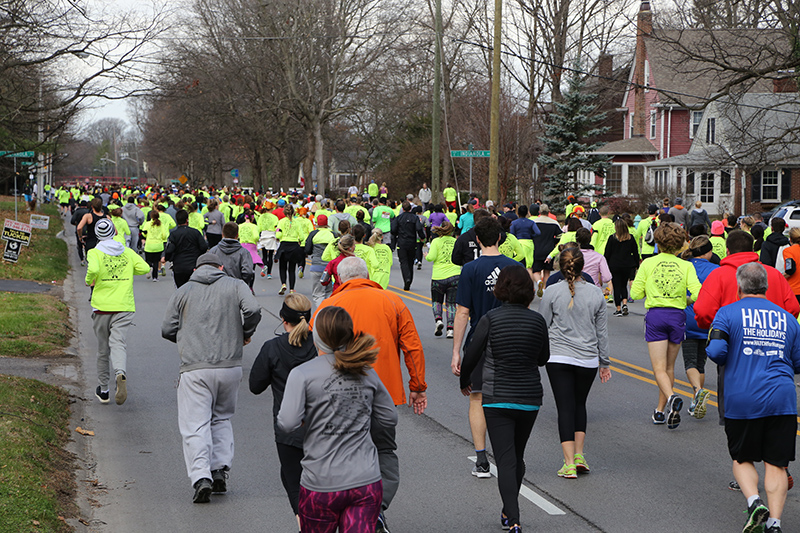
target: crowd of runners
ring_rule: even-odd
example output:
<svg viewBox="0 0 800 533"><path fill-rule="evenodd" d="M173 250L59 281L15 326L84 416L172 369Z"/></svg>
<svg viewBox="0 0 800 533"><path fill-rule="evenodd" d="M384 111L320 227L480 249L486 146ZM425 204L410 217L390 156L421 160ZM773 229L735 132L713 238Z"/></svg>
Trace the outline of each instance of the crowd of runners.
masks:
<svg viewBox="0 0 800 533"><path fill-rule="evenodd" d="M794 460L797 414L794 374L800 371L800 229L787 230L786 221L773 217L768 227L758 216L711 221L699 201L692 210L679 199L649 206L646 213L612 213L608 207L569 198L565 212L556 214L545 203L495 205L472 196L463 206L449 183L437 204L427 186L397 201L373 181L362 193L355 186L339 199L299 193L249 193L236 189L97 188L61 187L53 192L63 214L75 226L78 255L92 289L93 325L99 342L97 399L108 404L113 370L117 405L126 400L125 333L135 311L132 276L145 274L155 282L170 268L175 285L162 328L163 337L177 343L181 357L179 424L195 503L207 502L214 493L225 492L233 451L232 417L241 375L242 346L248 344L261 318L253 287L259 277L271 280L275 264L281 281L274 288L285 297L279 313L286 333L264 344L250 373L250 389L255 395L273 387L275 434L282 480L301 531L388 532L385 515L399 483L395 440L396 406L409 403L418 415L427 407L424 354L414 319L397 294L387 290L393 261L398 260L406 292L412 288L415 271L432 262L431 289L433 335L454 339L451 367L469 401L468 417L477 458L471 474L480 478L491 477L485 435L491 440L502 501L501 526L520 533L518 495L525 471L524 451L543 399L539 367L545 367L557 407L563 462L555 474L569 480L591 471L584 451L587 429L587 399L594 381L611 379L607 320L629 317L628 303L645 300L645 340L658 390L649 420L674 431L684 415L705 418L710 394L704 382L707 357L717 363L720 424L725 427L735 480L730 484L747 498L747 521L742 531L780 532L783 505L792 480L786 467ZM676 362L680 351L694 395L686 409L674 388ZM755 463L764 461L767 504L759 496ZM310 299L297 291L298 280L308 276ZM410 375L408 396L402 381L401 359ZM538 312L529 308L538 295Z"/></svg>

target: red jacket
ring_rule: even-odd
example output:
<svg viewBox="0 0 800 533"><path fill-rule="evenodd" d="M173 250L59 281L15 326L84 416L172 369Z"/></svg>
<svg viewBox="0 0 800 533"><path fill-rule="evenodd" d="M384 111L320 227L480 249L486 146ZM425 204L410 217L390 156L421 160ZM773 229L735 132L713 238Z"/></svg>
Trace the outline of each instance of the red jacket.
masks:
<svg viewBox="0 0 800 533"><path fill-rule="evenodd" d="M721 260L720 267L711 272L703 284L697 300L694 305L695 318L700 328L705 329L710 328L718 310L724 306L738 301L738 287L736 279L736 271L739 266L747 263L760 261L756 252L742 252L730 255ZM800 312L800 305L787 280L777 269L765 265L768 275L768 289L766 295L768 300L781 307L796 317Z"/></svg>
<svg viewBox="0 0 800 533"><path fill-rule="evenodd" d="M423 348L412 315L400 297L392 292L386 291L376 282L366 279L359 278L349 280L336 289L331 296L321 303L316 312L327 306L337 306L346 309L354 322L354 330L372 335L377 341L379 352L374 368L396 405L406 404L406 399L399 350L403 351L405 363L409 374L409 387L412 392L425 392L427 388L425 380L425 362Z"/></svg>

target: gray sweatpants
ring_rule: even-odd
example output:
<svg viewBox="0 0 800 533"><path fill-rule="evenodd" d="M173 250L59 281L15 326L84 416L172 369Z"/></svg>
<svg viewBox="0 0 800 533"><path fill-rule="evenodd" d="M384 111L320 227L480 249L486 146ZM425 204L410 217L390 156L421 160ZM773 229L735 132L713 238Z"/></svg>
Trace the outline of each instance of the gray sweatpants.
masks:
<svg viewBox="0 0 800 533"><path fill-rule="evenodd" d="M108 390L110 374L109 365L113 368L115 374L126 374L126 336L128 327L132 324L134 312L120 312L112 314L100 314L95 311L92 315L94 331L98 342L97 365L98 383L103 391Z"/></svg>
<svg viewBox="0 0 800 533"><path fill-rule="evenodd" d="M177 394L179 427L182 438L184 456L188 475L193 486L200 478L211 479L211 471L231 466L234 454L234 443L231 419L235 411L242 374L242 367L214 369L201 369L181 373Z"/></svg>
<svg viewBox="0 0 800 533"><path fill-rule="evenodd" d="M312 283L312 300L314 308L318 307L323 300L331 296L333 289L333 284L332 280L327 286L321 285L320 280L323 272L310 271Z"/></svg>

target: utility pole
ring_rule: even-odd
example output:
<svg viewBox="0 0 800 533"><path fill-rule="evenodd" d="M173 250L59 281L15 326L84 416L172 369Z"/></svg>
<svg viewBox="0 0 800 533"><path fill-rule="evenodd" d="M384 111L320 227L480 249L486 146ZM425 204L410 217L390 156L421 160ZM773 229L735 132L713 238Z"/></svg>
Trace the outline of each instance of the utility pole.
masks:
<svg viewBox="0 0 800 533"><path fill-rule="evenodd" d="M498 178L499 156L499 130L500 94L501 42L502 14L502 0L495 0L494 29L493 48L491 98L490 133L490 154L488 184L488 200L492 200L496 205L499 201L498 194L499 187Z"/></svg>
<svg viewBox="0 0 800 533"><path fill-rule="evenodd" d="M443 30L442 25L441 0L435 0L435 40L433 104L432 117L432 162L431 185L432 198L434 202L440 201L440 144L441 122L441 38Z"/></svg>

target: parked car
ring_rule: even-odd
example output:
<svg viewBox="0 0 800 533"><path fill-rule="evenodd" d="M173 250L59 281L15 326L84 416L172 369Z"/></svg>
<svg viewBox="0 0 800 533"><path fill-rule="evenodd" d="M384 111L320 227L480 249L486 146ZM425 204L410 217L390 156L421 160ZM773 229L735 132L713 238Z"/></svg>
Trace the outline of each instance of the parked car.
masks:
<svg viewBox="0 0 800 533"><path fill-rule="evenodd" d="M787 224L787 231L794 227L800 228L800 201L794 201L789 205L785 205L778 208L769 220L771 224L771 218L783 218Z"/></svg>
<svg viewBox="0 0 800 533"><path fill-rule="evenodd" d="M762 212L762 216L763 220L768 221L779 211L785 208L790 206L795 207L800 206L800 200L792 200L783 203L769 212Z"/></svg>

